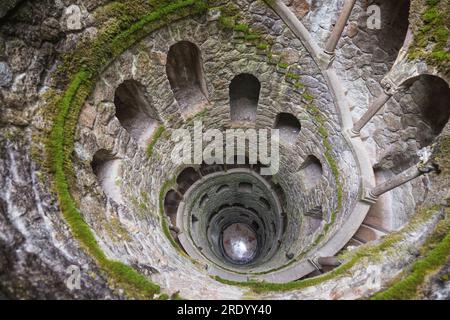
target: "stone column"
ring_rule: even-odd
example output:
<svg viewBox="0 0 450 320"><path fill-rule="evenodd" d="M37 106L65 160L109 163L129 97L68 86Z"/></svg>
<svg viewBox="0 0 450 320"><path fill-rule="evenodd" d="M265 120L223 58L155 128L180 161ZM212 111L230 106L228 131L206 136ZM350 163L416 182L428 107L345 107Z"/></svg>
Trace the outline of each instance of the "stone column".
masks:
<svg viewBox="0 0 450 320"><path fill-rule="evenodd" d="M399 87L396 86L389 82L385 82L383 88L383 92L372 102L368 109L358 121L356 122L351 130L352 136L359 136L360 132L367 124L381 109L390 99L393 95L399 91Z"/></svg>
<svg viewBox="0 0 450 320"><path fill-rule="evenodd" d="M337 22L336 23L331 35L328 40L325 47L325 53L329 55L334 55L335 50L344 30L352 11L355 4L356 0L346 0L346 1Z"/></svg>
<svg viewBox="0 0 450 320"><path fill-rule="evenodd" d="M367 125L367 124L389 100L392 96L384 91L372 102L368 109L363 115L354 125L351 131L354 136L359 135L361 130Z"/></svg>
<svg viewBox="0 0 450 320"><path fill-rule="evenodd" d="M437 167L432 164L425 164L422 162L414 166L391 178L377 186L372 189L369 193L369 198L376 201L379 196L400 186L424 174L432 172L437 171Z"/></svg>

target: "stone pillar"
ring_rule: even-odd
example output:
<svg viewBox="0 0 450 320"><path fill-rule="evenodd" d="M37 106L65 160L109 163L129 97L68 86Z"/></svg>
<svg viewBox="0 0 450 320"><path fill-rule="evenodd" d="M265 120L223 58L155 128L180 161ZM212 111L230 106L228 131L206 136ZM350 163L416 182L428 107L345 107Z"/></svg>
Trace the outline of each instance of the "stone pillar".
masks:
<svg viewBox="0 0 450 320"><path fill-rule="evenodd" d="M393 95L399 91L399 87L396 86L389 82L384 81L383 91L372 103L367 110L360 119L356 122L351 130L352 136L359 136L360 132L367 124L378 112L390 99Z"/></svg>
<svg viewBox="0 0 450 320"><path fill-rule="evenodd" d="M352 11L355 4L356 0L346 0L346 1L337 22L336 23L331 35L328 40L325 47L325 53L329 55L334 55L335 50L344 30Z"/></svg>
<svg viewBox="0 0 450 320"><path fill-rule="evenodd" d="M424 174L432 172L437 171L437 167L432 164L425 164L422 162L414 166L391 178L377 186L372 189L369 193L369 198L375 201L377 200L379 196L400 186Z"/></svg>

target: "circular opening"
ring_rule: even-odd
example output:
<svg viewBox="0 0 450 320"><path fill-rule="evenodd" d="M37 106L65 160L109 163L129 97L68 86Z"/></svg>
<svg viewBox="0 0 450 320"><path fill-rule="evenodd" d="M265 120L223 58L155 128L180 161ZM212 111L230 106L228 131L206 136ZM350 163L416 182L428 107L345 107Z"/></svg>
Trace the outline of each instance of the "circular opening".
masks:
<svg viewBox="0 0 450 320"><path fill-rule="evenodd" d="M222 244L224 252L226 256L232 263L239 264L246 264L250 262L255 258L258 247L258 243L256 234L254 230L249 226L245 224L241 223L233 223L224 229L222 233Z"/></svg>
<svg viewBox="0 0 450 320"><path fill-rule="evenodd" d="M275 191L269 183L249 168L236 168L204 175L189 188L184 195L184 204L177 213L177 227L180 228L181 244L190 254L204 258L219 267L228 270L238 271L247 270L265 270L271 267L270 260L276 253L277 248L283 235L282 231L284 222L281 216L281 206Z"/></svg>

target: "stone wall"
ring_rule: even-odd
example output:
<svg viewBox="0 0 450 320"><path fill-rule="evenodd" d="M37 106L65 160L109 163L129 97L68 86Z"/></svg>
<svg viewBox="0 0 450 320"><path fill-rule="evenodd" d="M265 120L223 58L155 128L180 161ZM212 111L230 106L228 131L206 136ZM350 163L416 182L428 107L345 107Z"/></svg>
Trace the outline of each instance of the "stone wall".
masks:
<svg viewBox="0 0 450 320"><path fill-rule="evenodd" d="M283 188L287 201L285 209L288 216L288 222L281 249L271 263L274 270L289 262L288 255L300 256L313 249L310 244L325 234L324 227L335 219L326 235L328 239L350 213L359 191L359 182L357 176L344 174L358 169L349 146L339 132L339 121L336 117L336 111L332 111L331 98L327 92L325 80L300 43L297 48L299 52L304 52L301 58L303 65L309 61L309 66L300 67L301 79L311 94L325 120L330 142L333 146L331 155L342 173L337 179L343 191L342 207L338 208L336 179L324 155L323 137L318 134L321 122L307 111L308 103L300 93L293 90L292 85L285 80L285 73L277 70L277 65L270 64L265 56L257 53L255 47L241 43L235 44L232 31L222 31L217 21L211 21L187 19L155 32L139 45L124 54L104 71L92 95L82 112L76 149L81 161L76 167L79 179L78 190L93 190L93 194L80 195L80 207L86 218L103 240L104 245L117 259L142 265L147 264L158 270L164 269L158 262L160 255L150 240L146 240L151 260L143 261L141 251L131 249L135 246L132 234L129 246L133 254L113 246L114 240L107 236L108 229L101 226L105 219L98 219L99 212L106 212L104 216L116 216L113 204L105 206L104 201L94 200L102 193L95 182L90 164L93 154L100 149L106 149L115 157L121 159L122 175L117 178L124 200L123 208L133 208L127 215L149 216L140 222L146 229L150 223L155 229L158 225L158 214L159 193L164 183L174 178L183 169L172 163L169 152L175 145L170 139L171 128L179 126L179 119L185 117L172 91L165 68L166 56L171 46L179 41L190 41L201 49L204 76L210 102L207 113L196 120L202 120L204 129L216 128L222 129L231 127L229 95L229 84L236 75L244 73L254 74L261 82L261 90L254 128L272 128L278 112L288 112L297 116L303 126L294 147L282 144L281 153L280 172L272 178ZM146 158L145 147L139 146L114 116L114 91L123 81L133 79L145 86L145 94L150 97L149 101L166 127L166 135L160 138L150 159ZM323 175L318 188L308 192L301 183L299 172L304 161L310 155L315 155L323 164ZM291 32L285 28L276 39L275 46L282 56L285 51L292 53L291 49L281 46L295 41ZM322 206L323 215L321 223L313 227L305 213L318 205ZM266 25L258 25L261 15L270 15L264 10L247 18L252 27L262 29ZM165 247L171 267L176 268L170 259L180 260L175 250ZM180 126L192 129L192 122L188 121ZM172 277L171 273L161 272L161 277ZM164 236L161 232L156 242L164 241ZM107 198L107 203L115 200Z"/></svg>
<svg viewBox="0 0 450 320"><path fill-rule="evenodd" d="M311 259L321 247L332 241L360 203L364 188L358 151L345 132L341 103L331 89L329 79L306 46L264 1L233 1L242 13L239 23L247 25L270 44L270 48L258 47L251 38L223 26L215 9L174 22L153 32L108 64L96 80L95 88L84 105L75 131L75 148L71 158L75 180L69 181L71 194L81 215L93 232L100 247L108 258L130 265L162 288L162 292L192 299L238 298L257 295L241 287L226 285L211 278L211 273L173 246L173 240L165 226L170 223L160 209L166 192L176 187L175 178L185 167L172 163L169 152L175 144L169 139L173 128L188 128L192 133L194 120L202 120L205 128L231 128L229 85L238 74L252 74L262 85L254 123L246 123L245 127L272 128L280 111L292 114L300 121L301 129L295 142L282 142L280 172L269 179L274 186L279 186L285 197L283 208L287 216L286 229L280 249L268 266L275 268L289 264L292 270ZM61 212L60 201L52 183L54 176L42 157L54 110L50 108L48 98L53 92L61 93L63 80L53 77L64 53L71 52L82 40L95 39L99 28L95 11L108 1L86 1L82 6L74 1L43 1L9 1L0 7L0 283L0 295L13 298L122 298L128 295L118 286L114 286L95 261L74 238ZM404 9L382 0L383 20L389 26L379 31L366 30L366 3L357 3L346 31L337 49L334 66L354 120L358 119L381 90L380 81L393 65L406 33L407 21ZM389 101L383 112L376 116L361 135L378 183L418 162L416 152L435 139L446 120L431 118L423 110L424 102L432 105L430 84L422 79ZM370 272L367 268L368 261L378 270L383 270L382 283L388 283L416 259L413 253L406 249L422 245L442 215L433 215L414 230L407 229L395 247L400 253L392 260L387 252L381 259L359 261L351 266L351 277L341 274L318 285L289 292L262 294L260 298L366 298L381 288L366 287ZM442 200L448 190L435 178L422 177L385 195L372 208L363 226L376 227L378 237L406 225L421 204L432 205ZM189 41L199 48L207 100L188 107L187 113L174 93L167 75L167 55L171 47L180 41ZM116 89L125 81L132 78L142 85L143 95L157 121L152 128L145 127L147 138L137 142L116 117ZM343 1L296 0L285 1L306 26L314 40L320 45L326 41ZM305 161L313 155L320 163L323 173L311 190L305 182ZM82 272L82 290L70 290L67 284L69 266L79 266ZM158 125L166 130L159 136L148 137L158 132ZM444 90L434 94L445 96Z"/></svg>

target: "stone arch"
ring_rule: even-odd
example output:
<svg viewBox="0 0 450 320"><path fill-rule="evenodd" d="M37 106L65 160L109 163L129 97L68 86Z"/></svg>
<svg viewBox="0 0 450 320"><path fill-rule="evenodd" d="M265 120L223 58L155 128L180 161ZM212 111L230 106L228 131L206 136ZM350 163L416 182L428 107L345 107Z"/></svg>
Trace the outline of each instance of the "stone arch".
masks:
<svg viewBox="0 0 450 320"><path fill-rule="evenodd" d="M306 190L310 190L317 186L319 183L323 174L322 164L318 158L313 155L309 155L306 159L301 166L299 173L300 174L300 178Z"/></svg>
<svg viewBox="0 0 450 320"><path fill-rule="evenodd" d="M181 110L181 114L189 114L204 106L208 103L208 96L206 83L204 77L201 54L200 49L194 44L188 41L180 41L170 47L167 59L166 71L170 85Z"/></svg>
<svg viewBox="0 0 450 320"><path fill-rule="evenodd" d="M282 187L278 184L274 184L272 187L279 200L282 207L285 207L287 203L287 200L286 195Z"/></svg>
<svg viewBox="0 0 450 320"><path fill-rule="evenodd" d="M178 176L176 181L178 186L178 189L181 194L184 194L189 188L189 187L202 177L200 175L194 168L191 167L187 167L189 168L184 169Z"/></svg>
<svg viewBox="0 0 450 320"><path fill-rule="evenodd" d="M137 81L132 79L130 80L126 80L119 85L115 91L114 100L116 111L116 116L120 123L135 140L142 146L146 146L154 131L161 123L161 121L157 111L151 104L146 94L145 87Z"/></svg>
<svg viewBox="0 0 450 320"><path fill-rule="evenodd" d="M261 87L260 81L254 76L250 74L245 73L235 76L229 85L230 105L230 117L232 122L255 122Z"/></svg>
<svg viewBox="0 0 450 320"><path fill-rule="evenodd" d="M94 155L91 162L91 166L93 171L97 178L98 182L106 196L111 199L118 203L122 203L122 197L120 189L121 165L121 160L113 155L110 151L103 149L99 149Z"/></svg>
<svg viewBox="0 0 450 320"><path fill-rule="evenodd" d="M219 163L224 161L223 160L217 159L205 159L200 166L199 170L201 174L201 175L205 176L216 172L220 172L225 170L225 168L223 164ZM211 164L207 164L209 163L213 163ZM208 163L205 162L206 160Z"/></svg>
<svg viewBox="0 0 450 320"><path fill-rule="evenodd" d="M230 189L230 186L227 184L223 184L225 185L221 185L218 189L217 187L216 193L220 193L224 191L226 191Z"/></svg>
<svg viewBox="0 0 450 320"><path fill-rule="evenodd" d="M170 220L172 225L174 226L176 225L176 221L177 211L182 198L179 194L179 193L172 189L167 192L165 197L164 200L164 211Z"/></svg>
<svg viewBox="0 0 450 320"><path fill-rule="evenodd" d="M409 23L409 16L410 0L400 0L396 1L386 0L371 0L366 2L366 6L377 5L381 8L381 28L369 29L367 23L369 16L365 14L360 15L358 23L359 27L362 31L357 33L354 39L355 44L364 52L372 55L372 60L376 62L381 62L386 63L388 68L392 66L398 54L404 43L408 31ZM367 41L367 35L371 36L371 41Z"/></svg>
<svg viewBox="0 0 450 320"><path fill-rule="evenodd" d="M434 141L435 137L439 135L449 120L450 114L450 109L448 104L450 100L450 89L447 82L440 77L428 74L424 74L411 78L404 82L404 86L408 87L408 92L403 95L399 100L400 105L404 114L401 119L403 128L413 127L417 128L417 134L416 138L420 148L426 147Z"/></svg>
<svg viewBox="0 0 450 320"><path fill-rule="evenodd" d="M241 182L240 184L239 182L238 188L239 192L244 193L252 193L253 189L253 185L251 183L245 182Z"/></svg>
<svg viewBox="0 0 450 320"><path fill-rule="evenodd" d="M200 208L204 206L205 204L209 199L209 195L207 193L205 194L204 194L200 200L199 205Z"/></svg>
<svg viewBox="0 0 450 320"><path fill-rule="evenodd" d="M265 208L269 210L271 209L271 205L269 201L265 198L264 197L260 197L260 199L259 199L262 204L263 204Z"/></svg>
<svg viewBox="0 0 450 320"><path fill-rule="evenodd" d="M274 128L280 130L280 139L292 144L295 143L297 137L301 129L301 125L298 119L293 115L289 113L279 113L276 118Z"/></svg>

